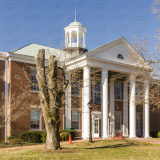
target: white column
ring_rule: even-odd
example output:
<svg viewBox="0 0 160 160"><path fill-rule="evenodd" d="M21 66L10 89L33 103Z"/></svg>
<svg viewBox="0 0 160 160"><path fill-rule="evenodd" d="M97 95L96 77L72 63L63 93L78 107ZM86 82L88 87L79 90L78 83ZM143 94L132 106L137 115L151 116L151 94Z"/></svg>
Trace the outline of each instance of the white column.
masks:
<svg viewBox="0 0 160 160"><path fill-rule="evenodd" d="M71 41L71 32L69 32L69 47L73 47L71 45L72 42Z"/></svg>
<svg viewBox="0 0 160 160"><path fill-rule="evenodd" d="M83 120L82 128L83 128L82 136L84 139L89 138L90 121L89 116L89 109L87 105L91 98L90 80L90 68L89 66L85 66L83 69L83 104L82 108Z"/></svg>
<svg viewBox="0 0 160 160"><path fill-rule="evenodd" d="M129 125L130 123L129 127L130 129L130 133L129 137L132 138L136 137L136 112L135 97L135 81L136 77L133 75L131 75L130 78L130 107L129 111L130 115L130 120Z"/></svg>
<svg viewBox="0 0 160 160"><path fill-rule="evenodd" d="M71 127L71 84L69 84L67 89L65 93L65 128ZM69 79L70 75L69 73L66 73L66 79Z"/></svg>
<svg viewBox="0 0 160 160"><path fill-rule="evenodd" d="M102 137L105 138L109 137L108 128L108 70L102 70L102 94L101 98L102 96L101 111L102 119L101 123L102 131Z"/></svg>
<svg viewBox="0 0 160 160"><path fill-rule="evenodd" d="M123 84L123 136L128 136L128 119L129 121L128 116L128 85L127 81L124 81Z"/></svg>
<svg viewBox="0 0 160 160"><path fill-rule="evenodd" d="M110 137L112 134L112 132L115 133L115 90L114 83L115 79L113 78L111 78L110 81Z"/></svg>
<svg viewBox="0 0 160 160"><path fill-rule="evenodd" d="M79 47L79 30L77 30L77 47Z"/></svg>
<svg viewBox="0 0 160 160"><path fill-rule="evenodd" d="M145 80L144 85L144 98L145 104L144 105L145 119L144 117L145 123L144 121L145 125L144 130L145 128L144 133L144 138L146 138L150 137L149 132L149 80Z"/></svg>

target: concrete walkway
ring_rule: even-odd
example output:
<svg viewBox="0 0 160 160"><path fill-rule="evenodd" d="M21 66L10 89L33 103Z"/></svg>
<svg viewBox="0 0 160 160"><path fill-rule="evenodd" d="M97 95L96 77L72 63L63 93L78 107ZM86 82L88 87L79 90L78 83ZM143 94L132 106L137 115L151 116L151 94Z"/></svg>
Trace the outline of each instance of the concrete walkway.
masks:
<svg viewBox="0 0 160 160"><path fill-rule="evenodd" d="M6 148L0 148L0 151L8 151L13 150L28 149L43 148L44 148L45 145L43 144L41 145L37 145L25 146L21 146ZM148 142L152 144L160 144L160 140L159 140L155 138L123 138L123 140L131 140L144 142ZM88 139L84 139L78 138L77 139L72 141L72 143L88 142ZM97 140L105 140L101 138L94 138L96 139L92 139L96 141ZM66 144L69 142L60 142L60 144ZM115 138L115 140L118 140L118 138ZM111 138L107 139L110 140L110 139Z"/></svg>

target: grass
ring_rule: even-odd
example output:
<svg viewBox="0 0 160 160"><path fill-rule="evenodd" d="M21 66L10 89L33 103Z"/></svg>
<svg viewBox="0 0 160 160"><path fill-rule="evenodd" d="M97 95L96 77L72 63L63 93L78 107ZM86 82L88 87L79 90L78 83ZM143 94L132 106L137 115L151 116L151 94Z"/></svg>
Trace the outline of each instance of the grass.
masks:
<svg viewBox="0 0 160 160"><path fill-rule="evenodd" d="M154 145L149 143L145 143L133 141L128 141L124 140L120 141L117 140L113 141L108 140L104 140L102 141L95 141L92 143L87 142L75 143L71 145L65 144L61 145L62 149L54 151L45 149L41 147L42 148L30 149L24 149L20 150L6 151L0 152L0 158L4 160L10 160L14 159L19 160L23 159L24 160L46 160L51 159L76 160L87 159L92 160L96 160L107 159L105 160L114 159L137 159L135 160L141 159L145 160L154 159L160 159L160 145Z"/></svg>
<svg viewBox="0 0 160 160"><path fill-rule="evenodd" d="M23 146L36 145L40 145L45 143L32 143L26 142L22 142L18 144L12 144L4 143L0 143L0 148L5 148L12 147Z"/></svg>

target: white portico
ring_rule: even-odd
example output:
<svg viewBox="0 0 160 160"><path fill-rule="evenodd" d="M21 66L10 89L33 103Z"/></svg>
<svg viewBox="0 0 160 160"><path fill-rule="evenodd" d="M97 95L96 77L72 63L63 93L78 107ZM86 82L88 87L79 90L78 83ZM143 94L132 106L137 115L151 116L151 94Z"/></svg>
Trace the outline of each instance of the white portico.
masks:
<svg viewBox="0 0 160 160"><path fill-rule="evenodd" d="M66 64L68 72L72 70L76 71L80 70L82 74L82 94L81 92L82 102L81 112L82 116L79 119L79 125L81 125L77 130L78 132L82 132L82 138L89 138L90 119L89 118L89 109L87 105L91 98L98 97L96 94L92 92L93 88L100 93L99 99L100 99L98 104L95 104L95 106L100 106L100 110L92 110L92 128L93 136L98 137L106 138L110 137L112 133L116 134L122 132L123 136L129 136L131 139L137 136L138 127L139 123L137 120L136 103L136 80L137 76L140 77L139 70L140 67L144 67L143 77L146 76L146 80L143 85L144 91L144 95L145 103L143 109L143 129L144 127L143 134L145 138L149 137L149 80L147 80L147 77L152 70L150 65L141 66L141 62L146 63L141 55L130 45L126 39L122 37L116 40L95 49L85 53L81 53L81 55L69 60ZM66 111L65 116L67 120L66 123L66 128L73 126L76 123L76 119L73 124L71 120L76 118L72 118L72 114L67 111L72 112L72 103L67 101L66 107ZM92 87L92 77L96 74L101 78L98 84ZM69 35L67 30L65 27L66 36L72 35L72 31ZM80 26L77 21L75 26L79 30ZM69 41L69 46L72 47L71 41L67 39L67 45ZM129 56L131 55L135 55L132 57L136 57L136 61ZM68 104L71 104L70 109L67 108ZM72 97L72 91L70 91L70 97ZM83 33L83 37L85 37L85 30ZM79 39L76 45L79 46ZM83 41L83 47L85 47L84 40ZM77 32L77 38L79 32ZM74 35L71 39L74 39Z"/></svg>

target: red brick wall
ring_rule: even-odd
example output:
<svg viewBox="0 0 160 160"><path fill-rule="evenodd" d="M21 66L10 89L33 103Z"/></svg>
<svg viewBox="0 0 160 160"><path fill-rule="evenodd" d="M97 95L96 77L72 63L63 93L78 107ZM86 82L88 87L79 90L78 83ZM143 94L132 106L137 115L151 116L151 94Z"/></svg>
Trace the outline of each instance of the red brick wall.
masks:
<svg viewBox="0 0 160 160"><path fill-rule="evenodd" d="M30 105L40 105L38 94L38 93L29 92L31 91L30 79L31 75L31 70L30 66L36 66L34 65L21 62L11 61L10 66L11 64L11 80L10 87L11 93L10 91L11 96L14 95L17 97L23 93L26 92L28 96L23 101L16 109L13 113L12 116L14 116L16 115L18 110L23 107L26 111L24 115L20 117L11 123L11 134L14 135L22 131L28 131L31 129L30 124L31 114L31 110ZM63 129L63 115L64 109L62 108L61 107L59 115L61 120L60 129ZM58 71L58 79L59 81L63 80L61 78L63 77L60 77L61 73L62 72ZM42 118L41 122L42 130L44 130L44 119ZM25 69L28 80L26 77L23 68ZM62 83L58 83L58 87L60 88ZM29 101L27 102L29 103L25 103L25 100ZM13 102L11 106L15 106L13 104ZM18 78L15 76L19 76Z"/></svg>
<svg viewBox="0 0 160 160"><path fill-rule="evenodd" d="M0 61L0 101L3 95L4 97L5 85L5 61L1 60ZM1 128L0 129L0 141L4 139L5 133L5 128L3 127ZM1 108L3 106L1 105L0 105ZM0 123L1 125L2 120ZM3 101L2 104L4 104Z"/></svg>

